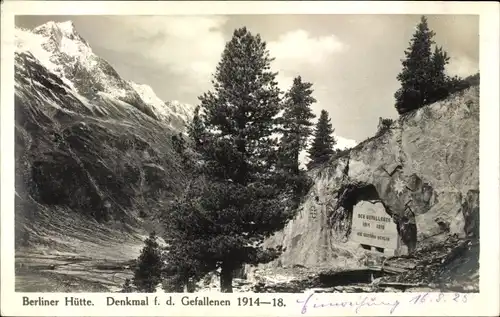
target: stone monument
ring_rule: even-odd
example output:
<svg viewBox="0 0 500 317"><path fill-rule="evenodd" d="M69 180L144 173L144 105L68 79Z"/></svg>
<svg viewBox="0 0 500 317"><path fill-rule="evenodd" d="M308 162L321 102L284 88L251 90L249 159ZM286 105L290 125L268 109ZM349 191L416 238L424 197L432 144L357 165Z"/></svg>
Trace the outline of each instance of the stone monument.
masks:
<svg viewBox="0 0 500 317"><path fill-rule="evenodd" d="M397 227L392 218L385 212L385 207L379 202L362 201L355 205L353 209L352 228L350 238L353 241L360 243L365 249L369 249L383 253L386 255L396 255L400 253L400 238L397 231Z"/></svg>

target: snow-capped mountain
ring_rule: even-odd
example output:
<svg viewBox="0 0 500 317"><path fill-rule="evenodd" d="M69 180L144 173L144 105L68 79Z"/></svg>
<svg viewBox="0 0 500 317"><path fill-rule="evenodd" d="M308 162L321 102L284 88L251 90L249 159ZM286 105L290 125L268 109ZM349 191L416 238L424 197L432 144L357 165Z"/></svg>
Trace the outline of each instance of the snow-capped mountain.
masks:
<svg viewBox="0 0 500 317"><path fill-rule="evenodd" d="M121 78L109 63L94 53L89 45L76 31L71 22L59 23L50 22L31 30L15 29L15 36L17 47L14 58L15 159L16 223L16 246L31 247L37 250L41 245L53 250L73 252L74 248L85 247L90 240L97 245L122 244L127 238L135 243L138 238L133 235L127 237L123 228L128 232L137 231L142 235L145 229L158 224L157 216L174 197L184 189L186 177L181 156L174 150L171 135L184 131L193 107L176 102L162 102L149 86L136 84Z"/></svg>
<svg viewBox="0 0 500 317"><path fill-rule="evenodd" d="M96 100L107 99L123 102L136 108L155 119L167 122L176 130L182 130L185 125L192 115L194 107L190 105L177 102L165 102L160 99L149 86L124 80L107 61L95 54L86 40L79 35L71 21L57 23L49 22L30 30L20 29L15 29L15 36L17 48L16 53L25 53L32 56L43 66L56 75L79 95L79 98L91 104ZM106 113L108 109L100 108L102 112Z"/></svg>

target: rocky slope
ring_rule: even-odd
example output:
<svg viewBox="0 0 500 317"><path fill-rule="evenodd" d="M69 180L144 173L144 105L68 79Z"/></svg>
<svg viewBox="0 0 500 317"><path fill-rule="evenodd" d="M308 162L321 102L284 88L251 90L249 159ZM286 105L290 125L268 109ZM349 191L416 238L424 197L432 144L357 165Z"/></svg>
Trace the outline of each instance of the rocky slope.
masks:
<svg viewBox="0 0 500 317"><path fill-rule="evenodd" d="M445 100L425 107L406 115L375 136L336 156L326 165L311 172L315 184L302 205L296 218L288 224L286 228L266 241L267 246L283 245L285 251L280 258L268 265L272 267L295 267L300 266L330 269L334 267L358 268L374 262L380 264L384 257L375 257L376 252L365 251L359 243L352 241L351 230L353 210L367 203L378 204L392 220L401 240L400 254L412 253L434 243L442 242L452 236L477 238L479 233L479 86L474 86L453 95Z"/></svg>
<svg viewBox="0 0 500 317"><path fill-rule="evenodd" d="M175 102L161 102L149 86L136 84L122 79L109 63L93 53L91 47L76 31L71 22L57 23L49 22L30 31L16 28L15 77L15 116L16 208L15 213L16 231L16 254L19 266L35 253L84 257L123 260L133 259L137 256L146 230L155 228L155 215L183 185L184 177L179 160L170 143L170 135L182 131L192 112L192 107ZM22 289L36 289L37 280L30 275L31 286Z"/></svg>

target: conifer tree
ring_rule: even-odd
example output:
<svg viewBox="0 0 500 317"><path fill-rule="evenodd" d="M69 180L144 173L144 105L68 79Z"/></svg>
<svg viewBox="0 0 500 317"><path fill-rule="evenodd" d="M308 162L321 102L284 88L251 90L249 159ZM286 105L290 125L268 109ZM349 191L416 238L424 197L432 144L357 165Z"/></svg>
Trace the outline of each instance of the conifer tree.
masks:
<svg viewBox="0 0 500 317"><path fill-rule="evenodd" d="M276 161L277 141L273 134L277 132L276 120L281 108L280 92L275 79L276 73L270 71L271 59L265 43L259 35L253 35L245 27L234 31L232 39L227 43L214 75L212 90L200 96L200 107L204 111L198 111L200 134L191 131L191 135L203 135L196 149L201 156L203 174L202 181L195 182L185 197L178 199L166 222L171 237L169 241L171 247L185 252L172 252L178 262L182 254L189 261L185 273L191 278L198 278L198 274L220 268L221 292L232 292L233 270L244 263L259 263L272 260L277 254L276 250L262 248L264 238L281 229L293 215L291 210L284 208L282 202L284 188L277 183Z"/></svg>
<svg viewBox="0 0 500 317"><path fill-rule="evenodd" d="M197 171L193 170L191 174L192 179L188 183L183 193L176 198L168 208L163 220L167 234L166 241L168 245L165 256L165 266L163 271L163 275L166 279L168 289L164 291L182 291L184 287L193 284L207 273L214 269L204 257L204 249L205 245L199 243L196 230L203 230L203 224L197 222L201 220L195 216L199 216L204 212L200 208L201 195L205 185L204 176Z"/></svg>
<svg viewBox="0 0 500 317"><path fill-rule="evenodd" d="M188 235L190 230L185 230L189 220L183 221L182 215L191 213L197 206L198 196L204 183L203 170L199 165L201 151L203 147L205 134L205 127L200 114L200 106L196 106L193 116L187 128L188 140L179 142L182 134L172 136L174 150L183 158L181 167L187 178L187 182L183 191L172 201L165 206L165 212L161 214L160 218L167 233L165 240L168 246L164 256L165 265L162 272L163 282L162 288L167 292L182 292L186 286L189 291L193 291L193 286L195 282L209 272L211 268L203 264L196 255L202 254L198 250L199 245Z"/></svg>
<svg viewBox="0 0 500 317"><path fill-rule="evenodd" d="M201 246L194 237L190 237L186 235L182 235L170 240L168 250L165 257L166 264L162 274L168 282L167 286L169 289L163 289L168 292L181 292L186 286L189 288L213 268L205 264L204 260L201 256ZM193 211L192 200L192 196L189 195L178 200L174 210L183 215L187 212ZM172 229L176 232L186 233L185 229L179 230L173 226L181 224L175 220L169 227L170 231Z"/></svg>
<svg viewBox="0 0 500 317"><path fill-rule="evenodd" d="M446 75L445 69L450 59L448 55L441 47L436 46L432 52L433 38L436 34L429 29L426 17L422 16L408 48L405 52L406 57L402 62L403 67L402 71L398 74L397 78L401 83L401 87L395 94L396 102L395 106L399 115L445 98L451 93L456 90L457 83L464 81L457 77L451 78Z"/></svg>
<svg viewBox="0 0 500 317"><path fill-rule="evenodd" d="M332 127L331 120L326 110L322 110L316 126L316 130L314 136L313 142L309 150L310 161L308 164L308 169L328 161L331 156L334 152L334 148L336 141L333 136L334 129Z"/></svg>
<svg viewBox="0 0 500 317"><path fill-rule="evenodd" d="M431 90L430 95L428 99L428 103L430 103L446 98L449 93L448 88L448 83L450 80L445 72L445 68L448 63L450 58L446 52L440 47L436 46L431 60Z"/></svg>
<svg viewBox="0 0 500 317"><path fill-rule="evenodd" d="M281 148L280 157L283 165L290 169L293 174L298 174L299 170L299 156L301 151L306 149L308 137L311 136L313 123L309 121L315 117L310 106L317 101L312 96L312 84L307 82L302 82L302 78L299 76L294 79L292 86L285 96L284 105L284 111L282 119L283 129L283 135L281 143Z"/></svg>
<svg viewBox="0 0 500 317"><path fill-rule="evenodd" d="M403 67L402 71L398 74L397 78L401 83L401 88L395 94L396 102L395 106L399 114L401 114L418 108L425 104L432 89L432 52L431 47L434 42L433 39L435 33L429 29L426 16L422 16L415 32L410 42L409 47L405 52L405 58L402 62Z"/></svg>
<svg viewBox="0 0 500 317"><path fill-rule="evenodd" d="M204 128L203 123L200 116L200 106L196 106L192 120L189 126L188 127L188 134L193 143L193 146L195 150L201 150L201 147L203 143Z"/></svg>
<svg viewBox="0 0 500 317"><path fill-rule="evenodd" d="M312 83L302 81L300 75L294 79L293 84L289 91L285 94L284 105L284 112L282 118L282 138L280 143L279 160L279 166L283 171L285 176L289 177L289 181L292 187L292 200L294 203L292 208L296 208L301 198L307 191L312 182L304 171L300 170L299 154L306 149L308 139L312 132L313 123L309 121L315 117L310 106L317 100L312 95Z"/></svg>
<svg viewBox="0 0 500 317"><path fill-rule="evenodd" d="M162 251L157 241L156 235L153 231L145 241L145 245L141 252L134 274L133 284L134 284L140 292L155 292L156 287L160 283L163 266Z"/></svg>

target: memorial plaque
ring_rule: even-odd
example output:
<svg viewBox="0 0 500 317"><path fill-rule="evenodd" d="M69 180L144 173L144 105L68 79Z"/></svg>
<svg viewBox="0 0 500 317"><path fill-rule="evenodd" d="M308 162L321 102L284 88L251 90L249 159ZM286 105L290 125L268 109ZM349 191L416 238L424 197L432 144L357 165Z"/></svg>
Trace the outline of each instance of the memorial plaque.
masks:
<svg viewBox="0 0 500 317"><path fill-rule="evenodd" d="M362 201L354 206L353 211L351 239L362 244L387 249L397 250L399 238L396 225L391 218L385 211L385 209L381 203L371 203L366 201Z"/></svg>

